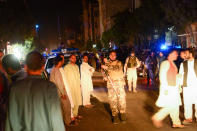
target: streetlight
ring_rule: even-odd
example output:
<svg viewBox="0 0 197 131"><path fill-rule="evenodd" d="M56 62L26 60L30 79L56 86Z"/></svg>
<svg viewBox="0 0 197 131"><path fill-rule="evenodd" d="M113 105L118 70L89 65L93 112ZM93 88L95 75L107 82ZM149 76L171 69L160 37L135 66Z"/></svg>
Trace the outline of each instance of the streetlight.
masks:
<svg viewBox="0 0 197 131"><path fill-rule="evenodd" d="M37 23L35 26L36 30L40 27L39 26Z"/></svg>
<svg viewBox="0 0 197 131"><path fill-rule="evenodd" d="M38 36L39 25L37 24L35 25L36 35Z"/></svg>

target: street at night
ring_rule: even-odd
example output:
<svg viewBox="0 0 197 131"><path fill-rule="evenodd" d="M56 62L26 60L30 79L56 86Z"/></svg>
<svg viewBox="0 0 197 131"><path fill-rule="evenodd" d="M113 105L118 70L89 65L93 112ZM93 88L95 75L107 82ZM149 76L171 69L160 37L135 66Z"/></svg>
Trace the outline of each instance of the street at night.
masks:
<svg viewBox="0 0 197 131"><path fill-rule="evenodd" d="M190 131L197 131L197 0L59 0L55 1L45 0L0 0L0 112L0 131L171 131L175 130Z"/></svg>
<svg viewBox="0 0 197 131"><path fill-rule="evenodd" d="M113 125L111 121L110 110L109 103L108 102L106 85L103 80L102 82L102 77L100 76L99 78L99 74L97 71L93 80L94 81L94 85L93 98L92 96L91 101L95 106L95 107L91 109L86 109L82 107L80 109L80 113L83 117L83 118L80 122L79 126L75 127L68 127L67 129L70 131L125 131L171 131L175 130L188 131L196 131L197 127L197 126L196 122L191 125L187 126L187 128L183 129L174 129L171 127L170 118L168 117L163 121L164 125L164 127L160 129L155 128L152 123L151 118L151 117L158 109L160 109L155 106L155 101L157 100L158 94L158 89L152 89L151 87L147 87L146 82L146 78L139 77L138 80L138 93L129 93L128 90L126 95L127 107L127 122L118 124L119 125ZM181 108L180 118L182 119L184 118L183 113L183 108Z"/></svg>

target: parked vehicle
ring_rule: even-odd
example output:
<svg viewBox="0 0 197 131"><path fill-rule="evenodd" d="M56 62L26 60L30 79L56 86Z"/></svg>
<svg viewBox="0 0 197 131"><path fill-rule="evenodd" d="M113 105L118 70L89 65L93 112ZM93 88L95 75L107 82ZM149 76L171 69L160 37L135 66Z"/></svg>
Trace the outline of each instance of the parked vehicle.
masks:
<svg viewBox="0 0 197 131"><path fill-rule="evenodd" d="M45 70L46 70L49 75L54 65L55 58L57 55L58 54L50 56L49 56L46 61L45 66ZM63 66L64 66L69 63L69 58L71 54L66 54L68 53L64 54L64 59L65 61ZM76 63L79 67L82 62L81 61L81 57L79 53L76 53L77 61Z"/></svg>

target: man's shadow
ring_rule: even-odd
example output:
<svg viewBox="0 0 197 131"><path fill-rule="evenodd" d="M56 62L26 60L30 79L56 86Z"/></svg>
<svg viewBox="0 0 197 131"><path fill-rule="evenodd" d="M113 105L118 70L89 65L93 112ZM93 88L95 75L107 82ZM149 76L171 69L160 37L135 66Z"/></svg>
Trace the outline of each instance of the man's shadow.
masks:
<svg viewBox="0 0 197 131"><path fill-rule="evenodd" d="M99 101L96 97L91 96L91 102L94 106L95 105L100 108L102 108L107 112L104 114L108 114L109 115L106 115L112 119L112 112L110 106L111 105L107 102L103 102Z"/></svg>
<svg viewBox="0 0 197 131"><path fill-rule="evenodd" d="M112 112L110 106L110 104L106 102L103 103L105 109L109 114L112 118Z"/></svg>

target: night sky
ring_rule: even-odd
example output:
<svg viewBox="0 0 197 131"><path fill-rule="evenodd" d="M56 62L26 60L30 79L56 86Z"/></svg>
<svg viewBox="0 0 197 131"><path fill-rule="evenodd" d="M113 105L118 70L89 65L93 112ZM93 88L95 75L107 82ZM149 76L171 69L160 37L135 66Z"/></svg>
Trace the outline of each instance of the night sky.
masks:
<svg viewBox="0 0 197 131"><path fill-rule="evenodd" d="M47 43L57 43L58 35L58 15L60 19L60 27L62 32L65 27L73 29L77 31L80 29L80 15L82 15L82 0L27 0L30 11L32 14L34 18L36 23L40 25L39 35L42 41L46 42Z"/></svg>

